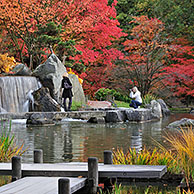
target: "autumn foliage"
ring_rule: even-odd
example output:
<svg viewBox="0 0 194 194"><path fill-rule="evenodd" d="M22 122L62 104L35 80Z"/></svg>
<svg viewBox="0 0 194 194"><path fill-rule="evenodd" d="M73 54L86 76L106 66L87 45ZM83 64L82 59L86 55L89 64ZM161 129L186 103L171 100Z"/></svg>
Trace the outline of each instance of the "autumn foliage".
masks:
<svg viewBox="0 0 194 194"><path fill-rule="evenodd" d="M56 54L61 58L66 57L68 58L67 63L79 73L86 72L90 72L90 74L96 74L96 68L93 72L92 67L101 66L98 68L99 74L103 74L105 70L113 65L116 58L120 56L121 53L113 47L115 39L117 40L124 35L119 27L119 23L116 19L115 1L109 6L107 0L40 0L10 0L2 0L0 3L0 25L3 29L2 34L2 40L6 43L12 44L12 51L18 60L25 62L29 65L30 57L33 57L34 68L40 64L49 53L49 47L51 44ZM102 86L102 84L94 86L96 84L94 79L86 78L86 86L88 82L96 90ZM47 26L52 23L52 29Z"/></svg>
<svg viewBox="0 0 194 194"><path fill-rule="evenodd" d="M55 53L61 60L66 59L65 62L66 67L70 68L84 80L83 85L85 92L91 96L100 88L105 87L109 87L111 82L118 83L114 86L127 93L127 87L134 85L138 86L143 95L147 94L162 81L178 96L187 95L194 96L193 79L194 75L193 68L193 47L184 40L185 44L170 41L176 38L169 35L165 29L165 24L159 19L146 16L133 17L133 20L127 25L125 30L128 34L124 34L117 19L117 13L115 7L118 1L98 0L0 0L0 53L9 53L10 56L14 56L17 61L27 64L32 70L45 60L50 53L50 47L51 45Z"/></svg>
<svg viewBox="0 0 194 194"><path fill-rule="evenodd" d="M174 96L178 96L182 98L189 97L187 96L194 97L194 48L193 46L175 45L174 51L168 56L171 60L171 64L163 70L165 70L165 85L166 85L170 88L173 93ZM184 41L184 39L180 41Z"/></svg>
<svg viewBox="0 0 194 194"><path fill-rule="evenodd" d="M166 64L165 57L166 59L168 53L169 47L165 40L163 36L164 26L162 22L156 18L152 18L150 19L146 16L139 17L134 17L134 20L130 23L134 23L135 25L131 31L131 37L133 38L127 40L123 43L125 47L126 54L125 59L125 64L124 68L128 73L129 82L132 81L139 87L143 95L147 94L156 84L156 83L162 79L159 75L163 68Z"/></svg>
<svg viewBox="0 0 194 194"><path fill-rule="evenodd" d="M7 53L5 54L0 54L0 73L7 73L16 65L16 61L15 61L14 57L9 57Z"/></svg>

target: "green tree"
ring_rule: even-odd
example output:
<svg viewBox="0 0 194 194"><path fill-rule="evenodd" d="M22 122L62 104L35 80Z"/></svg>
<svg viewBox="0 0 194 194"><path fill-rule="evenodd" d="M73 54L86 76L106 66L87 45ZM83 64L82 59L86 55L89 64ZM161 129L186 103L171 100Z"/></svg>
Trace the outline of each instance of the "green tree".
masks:
<svg viewBox="0 0 194 194"><path fill-rule="evenodd" d="M137 16L146 15L150 18L157 18L161 20L165 25L165 27L166 31L174 37L181 37L183 36L189 40L194 44L194 1L192 0L183 0L185 1L179 0L118 0L118 3L116 7L117 11L117 18L121 24L121 28L125 30L130 29L133 27L128 24L132 19L132 16Z"/></svg>

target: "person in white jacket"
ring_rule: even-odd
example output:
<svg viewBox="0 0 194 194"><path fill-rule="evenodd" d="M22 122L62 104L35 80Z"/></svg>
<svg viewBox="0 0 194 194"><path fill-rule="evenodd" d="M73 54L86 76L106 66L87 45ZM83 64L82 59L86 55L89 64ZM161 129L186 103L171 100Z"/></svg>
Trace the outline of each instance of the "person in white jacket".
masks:
<svg viewBox="0 0 194 194"><path fill-rule="evenodd" d="M135 109L142 104L141 92L136 88L138 87L134 87L131 89L130 96L132 99L131 104L128 106L135 108Z"/></svg>

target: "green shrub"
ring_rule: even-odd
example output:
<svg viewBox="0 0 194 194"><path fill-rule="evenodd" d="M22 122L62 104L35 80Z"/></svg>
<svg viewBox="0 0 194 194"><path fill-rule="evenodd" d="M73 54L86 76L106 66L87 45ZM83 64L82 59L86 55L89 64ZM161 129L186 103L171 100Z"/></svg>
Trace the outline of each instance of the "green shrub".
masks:
<svg viewBox="0 0 194 194"><path fill-rule="evenodd" d="M117 91L113 89L104 88L100 88L95 94L96 101L97 100L106 100L110 97L111 97L115 100L127 102L129 103L130 102L130 98L128 96L124 95Z"/></svg>

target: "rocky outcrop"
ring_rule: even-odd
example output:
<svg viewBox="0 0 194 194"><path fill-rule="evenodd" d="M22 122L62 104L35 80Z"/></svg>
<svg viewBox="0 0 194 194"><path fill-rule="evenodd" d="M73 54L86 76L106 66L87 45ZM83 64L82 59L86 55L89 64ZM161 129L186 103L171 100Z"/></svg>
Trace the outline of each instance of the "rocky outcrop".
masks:
<svg viewBox="0 0 194 194"><path fill-rule="evenodd" d="M25 64L17 64L13 69L11 72L14 73L11 75L24 76L29 76L33 73L32 72Z"/></svg>
<svg viewBox="0 0 194 194"><path fill-rule="evenodd" d="M126 121L126 116L125 111L119 110L108 110L106 113L105 121L108 123L111 122L115 122L113 123L117 122L121 122Z"/></svg>
<svg viewBox="0 0 194 194"><path fill-rule="evenodd" d="M144 121L148 121L152 119L151 113L151 109L140 108L138 109L131 109L133 108L129 109L125 111L127 118L128 121L134 121L139 122Z"/></svg>
<svg viewBox="0 0 194 194"><path fill-rule="evenodd" d="M145 108L140 108L136 109L130 108L117 108L114 110L112 110L106 111L106 116L105 118L106 122L115 122L113 123L120 122L125 122L126 120L131 121L140 122L149 121L162 118L162 111L160 103L155 100L152 100L150 104Z"/></svg>
<svg viewBox="0 0 194 194"><path fill-rule="evenodd" d="M40 80L43 86L49 88L50 96L58 102L59 100L61 84L63 74L66 72L66 68L65 67L55 54L51 54L51 55L47 60L46 62L40 65L33 71L32 75L38 77Z"/></svg>
<svg viewBox="0 0 194 194"><path fill-rule="evenodd" d="M177 128L191 126L191 125L194 126L194 120L192 119L184 118L182 119L171 123L166 127L169 128Z"/></svg>
<svg viewBox="0 0 194 194"><path fill-rule="evenodd" d="M43 113L34 113L30 115L29 116L29 117L26 122L26 124L37 125L46 125L55 124L56 122L56 118L55 114Z"/></svg>
<svg viewBox="0 0 194 194"><path fill-rule="evenodd" d="M162 112L162 116L165 117L170 115L170 111L167 106L165 102L161 99L159 99L156 101L160 104Z"/></svg>
<svg viewBox="0 0 194 194"><path fill-rule="evenodd" d="M79 102L83 104L85 104L85 97L84 92L82 86L79 81L77 76L73 74L69 74L68 76L73 86L72 91L74 96L73 97L73 101L75 102Z"/></svg>
<svg viewBox="0 0 194 194"><path fill-rule="evenodd" d="M160 103L155 100L152 100L151 103L151 117L154 118L158 119L162 118L162 111Z"/></svg>
<svg viewBox="0 0 194 194"><path fill-rule="evenodd" d="M151 116L150 116L153 120L153 118L158 119L162 118L162 114L161 105L155 100L153 100L150 102L151 103L146 105L146 109L150 109L151 111Z"/></svg>
<svg viewBox="0 0 194 194"><path fill-rule="evenodd" d="M94 123L103 124L105 123L105 118L103 117L92 117L86 122L90 123Z"/></svg>
<svg viewBox="0 0 194 194"><path fill-rule="evenodd" d="M33 109L32 111L37 112L52 112L61 111L60 105L50 96L48 88L45 88L43 87L34 92L32 94L34 98L34 102Z"/></svg>

